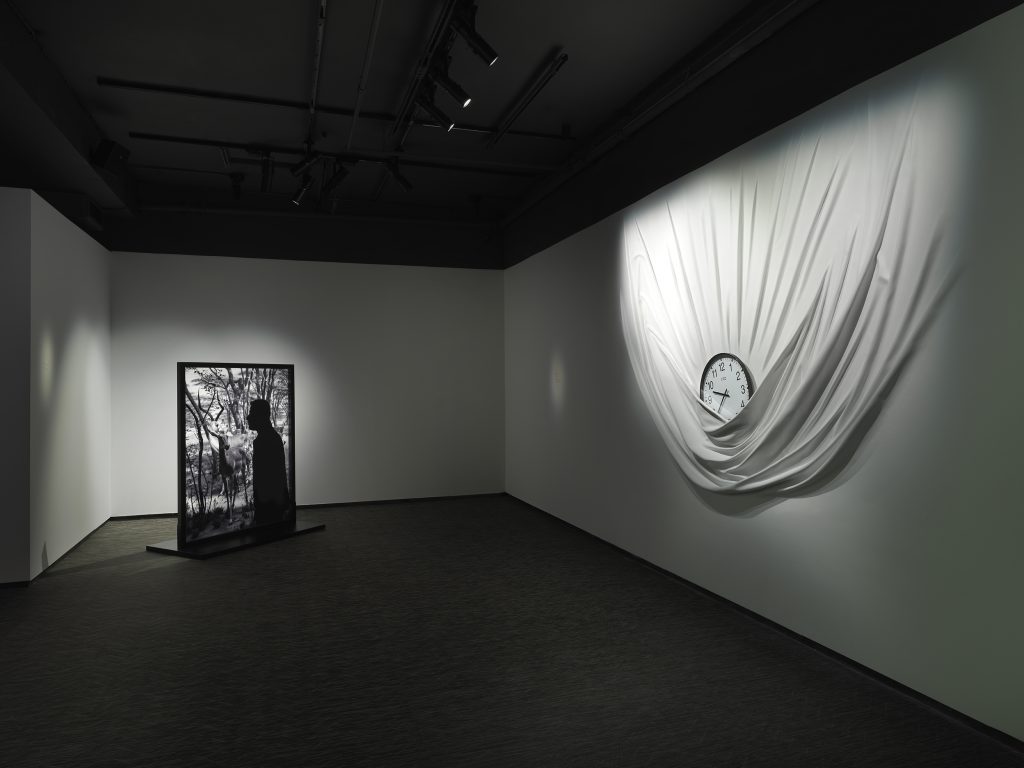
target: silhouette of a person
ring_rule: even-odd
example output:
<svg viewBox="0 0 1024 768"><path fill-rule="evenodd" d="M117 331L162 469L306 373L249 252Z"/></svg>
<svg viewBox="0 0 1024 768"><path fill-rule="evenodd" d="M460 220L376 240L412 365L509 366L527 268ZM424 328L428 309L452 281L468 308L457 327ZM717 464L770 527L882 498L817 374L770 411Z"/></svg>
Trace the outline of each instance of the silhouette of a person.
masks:
<svg viewBox="0 0 1024 768"><path fill-rule="evenodd" d="M252 456L252 469L254 504L254 516L253 525L264 525L282 522L289 518L293 509L288 487L283 442L281 437L271 424L269 402L262 399L251 400L247 421L249 428L258 432L257 438L253 441Z"/></svg>

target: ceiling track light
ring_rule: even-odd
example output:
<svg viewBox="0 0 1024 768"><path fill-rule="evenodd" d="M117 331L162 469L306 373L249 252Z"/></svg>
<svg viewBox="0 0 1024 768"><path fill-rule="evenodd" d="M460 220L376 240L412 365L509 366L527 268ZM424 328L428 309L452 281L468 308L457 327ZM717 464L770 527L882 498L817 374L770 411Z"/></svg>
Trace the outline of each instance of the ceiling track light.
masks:
<svg viewBox="0 0 1024 768"><path fill-rule="evenodd" d="M452 20L452 26L455 30L465 41L477 56L481 58L490 68L498 59L498 54L475 29L473 18L475 14L475 6L470 6L470 10L462 14L456 14Z"/></svg>
<svg viewBox="0 0 1024 768"><path fill-rule="evenodd" d="M335 161L334 170L332 174L325 182L323 188L324 195L330 195L334 190L350 173L350 169L344 165L339 161Z"/></svg>
<svg viewBox="0 0 1024 768"><path fill-rule="evenodd" d="M312 185L313 181L312 175L307 173L303 179L301 184L297 190L291 201L293 205L300 206L304 197L308 192Z"/></svg>
<svg viewBox="0 0 1024 768"><path fill-rule="evenodd" d="M321 156L317 154L311 154L298 163L292 166L291 171L292 175L296 177L303 176L309 173L316 164L321 158Z"/></svg>
<svg viewBox="0 0 1024 768"><path fill-rule="evenodd" d="M439 108L429 99L423 96L418 96L416 102L419 106L441 124L446 131L450 131L455 127L455 123Z"/></svg>
<svg viewBox="0 0 1024 768"><path fill-rule="evenodd" d="M401 174L397 162L393 161L388 161L386 165L388 171L394 180L400 184L407 192L412 192L413 186L409 180Z"/></svg>
<svg viewBox="0 0 1024 768"><path fill-rule="evenodd" d="M435 70L428 75L428 79L439 85L445 90L460 104L462 108L466 108L471 102L471 98L467 91L456 82L449 77L447 73L439 70Z"/></svg>

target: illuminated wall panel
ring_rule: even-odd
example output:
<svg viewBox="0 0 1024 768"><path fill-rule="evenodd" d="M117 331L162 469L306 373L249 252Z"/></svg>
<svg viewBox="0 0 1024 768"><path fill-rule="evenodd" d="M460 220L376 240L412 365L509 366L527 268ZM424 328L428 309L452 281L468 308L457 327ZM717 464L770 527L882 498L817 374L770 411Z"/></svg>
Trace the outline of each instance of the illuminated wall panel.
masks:
<svg viewBox="0 0 1024 768"><path fill-rule="evenodd" d="M653 419L681 469L694 484L711 491L795 493L820 485L840 468L882 403L954 280L957 248L955 222L962 205L963 101L952 86L923 83L908 90L847 105L846 112L798 121L775 137L733 153L627 210L623 226L621 294L623 328L634 372ZM717 355L715 375L702 375Z"/></svg>
<svg viewBox="0 0 1024 768"><path fill-rule="evenodd" d="M1024 9L1014 10L853 89L621 212L516 265L505 272L506 490L536 506L1017 738L1023 738L1024 616L1014 610L1024 578L1024 517L1017 487L1024 416L1015 391L1024 374L1020 185L1024 175L1024 93L1012 73L1024 71ZM795 431L768 454L708 456L716 441L728 440L732 422L704 430L697 392L708 355L731 351L749 365L756 384L764 387L793 339L810 344L809 355L793 354L763 411L779 410L778 427ZM802 435L828 445L840 420L863 416L836 473L772 467ZM790 308L765 323L776 285ZM835 325L836 334L812 334L855 308L856 323ZM839 358L819 379L819 354Z"/></svg>

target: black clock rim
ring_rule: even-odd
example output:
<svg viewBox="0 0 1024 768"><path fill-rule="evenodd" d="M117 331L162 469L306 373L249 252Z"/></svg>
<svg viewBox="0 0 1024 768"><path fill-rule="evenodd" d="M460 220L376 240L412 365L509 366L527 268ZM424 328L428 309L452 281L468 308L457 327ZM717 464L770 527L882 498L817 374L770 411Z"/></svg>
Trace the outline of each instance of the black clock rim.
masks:
<svg viewBox="0 0 1024 768"><path fill-rule="evenodd" d="M703 386L708 370L719 360L723 358L731 358L738 362L746 376L749 390L747 401L755 394L755 386L754 379L747 365L741 359L738 355L727 352L722 352L714 355L705 366L699 382L698 393L698 399L703 400Z"/></svg>

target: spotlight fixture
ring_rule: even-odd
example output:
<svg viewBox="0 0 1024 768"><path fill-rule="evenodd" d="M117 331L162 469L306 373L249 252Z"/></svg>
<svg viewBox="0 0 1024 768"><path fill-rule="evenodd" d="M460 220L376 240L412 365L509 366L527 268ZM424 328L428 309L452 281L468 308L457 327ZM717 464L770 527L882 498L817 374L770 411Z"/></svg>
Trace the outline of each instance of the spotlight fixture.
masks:
<svg viewBox="0 0 1024 768"><path fill-rule="evenodd" d="M297 190L291 201L293 205L300 206L303 199L308 192L312 185L313 181L312 175L307 173L304 177L300 186Z"/></svg>
<svg viewBox="0 0 1024 768"><path fill-rule="evenodd" d="M443 88L460 104L462 108L466 108L471 102L471 96L458 83L453 80L444 72L438 70L430 73L428 77Z"/></svg>
<svg viewBox="0 0 1024 768"><path fill-rule="evenodd" d="M452 20L452 26L456 31L466 42L476 55L480 57L488 66L492 66L498 59L498 54L479 34L475 29L475 25L471 16L476 14L474 6L468 19L462 15L455 15Z"/></svg>
<svg viewBox="0 0 1024 768"><path fill-rule="evenodd" d="M456 124L439 108L429 99L421 95L417 97L416 102L419 106L441 124L447 131L451 131Z"/></svg>
<svg viewBox="0 0 1024 768"><path fill-rule="evenodd" d="M291 172L293 176L298 177L308 174L316 163L320 161L321 157L317 154L306 155L306 158L291 167Z"/></svg>
<svg viewBox="0 0 1024 768"><path fill-rule="evenodd" d="M339 161L335 161L334 170L331 176L324 182L323 193L329 196L334 190L349 174L350 170Z"/></svg>
<svg viewBox="0 0 1024 768"><path fill-rule="evenodd" d="M386 165L388 171L392 177L396 181L408 192L412 191L413 186L409 180L400 173L397 162L393 161L388 161Z"/></svg>
<svg viewBox="0 0 1024 768"><path fill-rule="evenodd" d="M261 167L261 182L260 191L265 194L270 192L272 188L274 165L273 159L269 152L263 152L260 159Z"/></svg>

